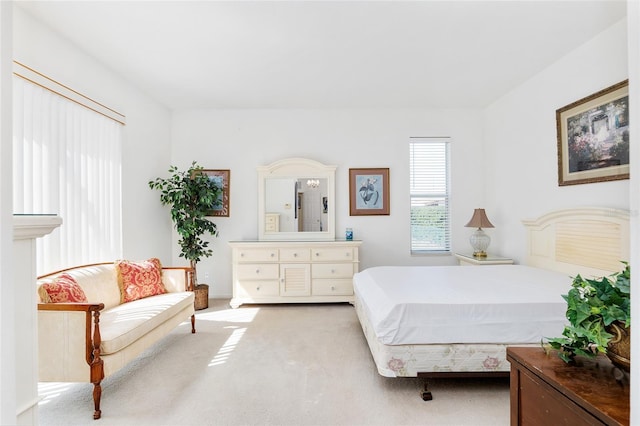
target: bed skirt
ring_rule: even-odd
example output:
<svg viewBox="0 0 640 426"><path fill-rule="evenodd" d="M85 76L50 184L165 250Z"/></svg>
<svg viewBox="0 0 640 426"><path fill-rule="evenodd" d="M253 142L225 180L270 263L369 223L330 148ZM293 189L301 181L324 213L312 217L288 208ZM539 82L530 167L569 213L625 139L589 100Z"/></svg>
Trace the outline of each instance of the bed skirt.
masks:
<svg viewBox="0 0 640 426"><path fill-rule="evenodd" d="M378 340L368 319L362 309L361 304L356 296L354 306L379 374L386 377L417 377L419 373L462 373L466 372L477 373L510 372L510 364L506 359L506 346L540 346L540 344L519 344L515 345L505 344L429 344L385 345Z"/></svg>

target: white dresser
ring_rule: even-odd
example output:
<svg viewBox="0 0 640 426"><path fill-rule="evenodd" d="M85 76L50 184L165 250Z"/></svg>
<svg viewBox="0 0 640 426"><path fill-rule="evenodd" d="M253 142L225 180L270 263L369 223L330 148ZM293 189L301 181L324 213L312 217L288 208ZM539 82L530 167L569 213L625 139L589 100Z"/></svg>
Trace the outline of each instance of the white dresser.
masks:
<svg viewBox="0 0 640 426"><path fill-rule="evenodd" d="M280 218L280 214L274 213L266 213L265 216L265 232L279 232L280 230L279 224Z"/></svg>
<svg viewBox="0 0 640 426"><path fill-rule="evenodd" d="M239 241L229 243L232 249L233 297L230 304L234 309L245 303L299 303L354 302L352 277L359 269L359 247L362 241Z"/></svg>

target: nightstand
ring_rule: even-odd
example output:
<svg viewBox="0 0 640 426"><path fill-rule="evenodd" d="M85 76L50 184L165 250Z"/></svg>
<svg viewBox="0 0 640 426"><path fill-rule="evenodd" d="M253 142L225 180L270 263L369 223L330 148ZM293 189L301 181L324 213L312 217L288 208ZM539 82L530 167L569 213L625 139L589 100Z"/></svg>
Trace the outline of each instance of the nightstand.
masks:
<svg viewBox="0 0 640 426"><path fill-rule="evenodd" d="M454 253L455 256L458 260L459 265L464 266L478 266L487 265L514 264L513 259L489 255L486 257L475 257L471 254Z"/></svg>

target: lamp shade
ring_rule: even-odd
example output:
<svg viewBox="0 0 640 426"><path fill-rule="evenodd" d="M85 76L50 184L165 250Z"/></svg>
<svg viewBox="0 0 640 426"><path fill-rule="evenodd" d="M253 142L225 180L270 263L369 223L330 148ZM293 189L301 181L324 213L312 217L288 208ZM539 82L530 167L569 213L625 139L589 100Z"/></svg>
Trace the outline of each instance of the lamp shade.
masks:
<svg viewBox="0 0 640 426"><path fill-rule="evenodd" d="M494 228L494 227L487 217L484 209L477 208L479 209L474 209L473 215L471 219L464 227L483 228Z"/></svg>

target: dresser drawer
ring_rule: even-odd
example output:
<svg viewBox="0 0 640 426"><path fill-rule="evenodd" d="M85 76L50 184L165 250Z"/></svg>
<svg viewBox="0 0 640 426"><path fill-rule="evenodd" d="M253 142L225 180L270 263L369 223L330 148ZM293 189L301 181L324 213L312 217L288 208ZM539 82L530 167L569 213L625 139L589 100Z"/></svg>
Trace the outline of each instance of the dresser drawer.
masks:
<svg viewBox="0 0 640 426"><path fill-rule="evenodd" d="M237 279L241 281L246 280L267 280L269 279L278 280L279 276L279 264L275 263L273 264L241 264L237 265Z"/></svg>
<svg viewBox="0 0 640 426"><path fill-rule="evenodd" d="M343 263L341 264L312 264L312 278L352 278L354 272L354 268L352 263Z"/></svg>
<svg viewBox="0 0 640 426"><path fill-rule="evenodd" d="M267 223L265 226L265 231L268 232L277 232L278 230L275 223L269 224L271 223Z"/></svg>
<svg viewBox="0 0 640 426"><path fill-rule="evenodd" d="M348 247L343 248L312 248L312 261L353 261L353 249Z"/></svg>
<svg viewBox="0 0 640 426"><path fill-rule="evenodd" d="M271 225L275 226L277 219L277 218L275 215L271 214L267 214L265 218L265 224L267 225Z"/></svg>
<svg viewBox="0 0 640 426"><path fill-rule="evenodd" d="M238 262L258 262L271 261L278 262L278 249L238 249Z"/></svg>
<svg viewBox="0 0 640 426"><path fill-rule="evenodd" d="M310 259L310 250L303 248L287 248L285 249L280 249L279 251L280 261L285 262L291 262L304 261L308 262Z"/></svg>
<svg viewBox="0 0 640 426"><path fill-rule="evenodd" d="M279 214L269 213L268 212L265 216L265 232L278 232L279 230Z"/></svg>
<svg viewBox="0 0 640 426"><path fill-rule="evenodd" d="M352 279L312 279L312 295L322 296L335 295L353 295L353 288Z"/></svg>
<svg viewBox="0 0 640 426"><path fill-rule="evenodd" d="M241 281L237 287L238 296L243 297L247 297L247 296L255 298L271 296L279 296L279 282L276 280L252 281Z"/></svg>

